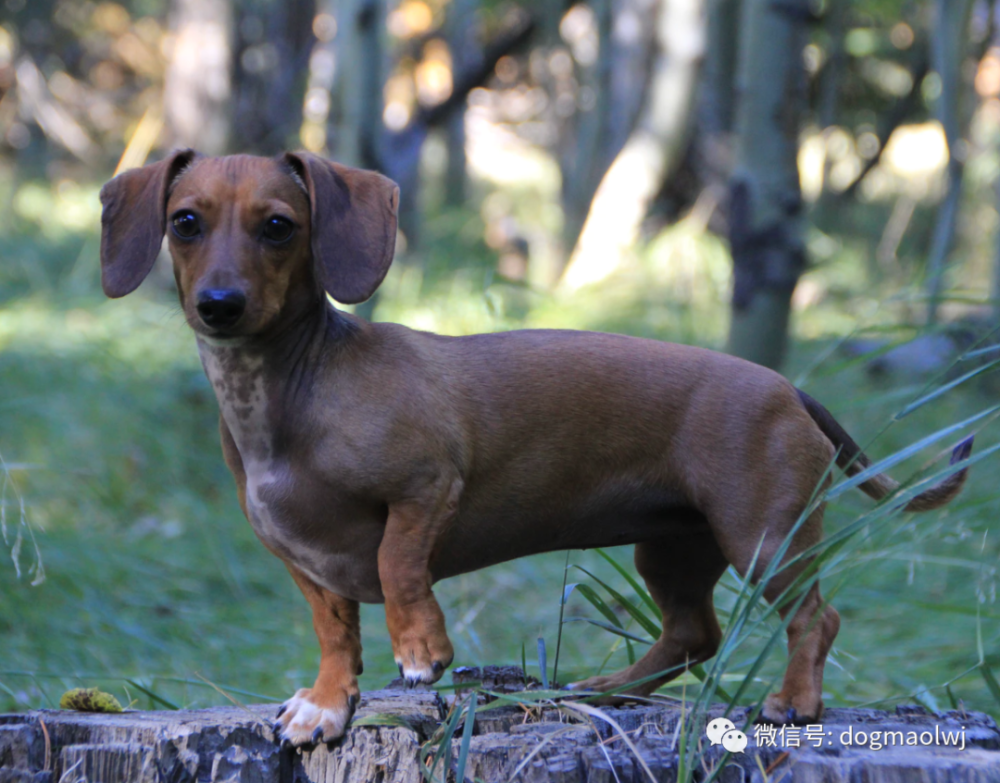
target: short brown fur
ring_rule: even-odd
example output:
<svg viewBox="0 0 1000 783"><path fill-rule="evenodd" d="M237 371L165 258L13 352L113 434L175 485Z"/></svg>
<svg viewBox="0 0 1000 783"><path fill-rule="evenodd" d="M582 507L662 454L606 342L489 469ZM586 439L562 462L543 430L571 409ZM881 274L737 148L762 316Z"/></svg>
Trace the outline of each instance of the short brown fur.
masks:
<svg viewBox="0 0 1000 783"><path fill-rule="evenodd" d="M188 241L168 231L181 303L218 398L223 453L236 481L240 505L265 546L284 561L312 608L322 655L318 678L283 705L276 728L283 739L298 746L342 735L357 701L361 656L358 601L383 602L396 661L408 681L434 682L454 656L432 585L440 579L529 554L560 549L635 543L635 564L664 616L663 634L636 664L617 674L585 680L576 687L609 689L677 667L628 692L643 695L715 652L721 635L712 604L712 588L729 563L745 575L757 555L757 574L763 571L808 504L834 456L853 471L867 464L856 445L824 409L771 370L709 350L608 334L541 330L447 338L387 323L371 324L331 307L324 290L344 301L362 301L373 293L392 261L398 191L384 176L332 164L314 156L202 158L189 151L116 178L105 186L102 249L105 289L113 297L132 291L152 265L164 229L181 210L198 216L200 235ZM815 720L821 715L823 663L839 627L839 617L812 586L788 625L790 660L781 691L768 697L762 715L772 722ZM196 304L207 289L235 290L246 296L240 321L223 331L206 325ZM822 507L796 532L789 558L821 539ZM283 244L262 240L262 225L274 216L290 221L295 230ZM776 599L806 564L783 570L765 586L768 600ZM861 487L878 498L889 485L871 480ZM959 477L934 502L950 499L962 482Z"/></svg>

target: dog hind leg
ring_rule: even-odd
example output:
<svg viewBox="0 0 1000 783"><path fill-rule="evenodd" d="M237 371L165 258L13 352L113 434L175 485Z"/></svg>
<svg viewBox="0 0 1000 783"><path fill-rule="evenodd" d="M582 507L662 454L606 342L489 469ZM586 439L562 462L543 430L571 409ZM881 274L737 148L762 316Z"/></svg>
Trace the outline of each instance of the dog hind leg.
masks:
<svg viewBox="0 0 1000 783"><path fill-rule="evenodd" d="M728 565L708 526L704 524L692 532L636 544L635 564L663 618L662 632L644 656L633 665L612 675L593 677L573 685L577 689L604 691L620 688L628 683L651 678L623 692L634 695L647 695L695 664L707 660L715 654L721 635L712 600L713 587ZM623 697L608 697L604 703L623 702Z"/></svg>
<svg viewBox="0 0 1000 783"><path fill-rule="evenodd" d="M767 696L759 720L775 724L811 722L819 718L823 711L822 688L825 660L840 627L839 615L832 606L825 605L817 581L810 585L804 594L798 589L783 595L809 567L810 560L803 560L780 570L770 578L764 589L764 598L771 603L782 602L777 611L784 620L793 611L786 630L788 643L789 660L780 692ZM753 579L755 584L776 555L781 543L794 527L799 515L784 507L756 517L772 521L765 531L761 526L734 526L731 522L714 525L723 551L739 573L745 576L753 563L757 545L748 546L753 537L757 543L763 539L758 552ZM787 562L820 540L823 511L822 506L813 512L796 533L783 559Z"/></svg>

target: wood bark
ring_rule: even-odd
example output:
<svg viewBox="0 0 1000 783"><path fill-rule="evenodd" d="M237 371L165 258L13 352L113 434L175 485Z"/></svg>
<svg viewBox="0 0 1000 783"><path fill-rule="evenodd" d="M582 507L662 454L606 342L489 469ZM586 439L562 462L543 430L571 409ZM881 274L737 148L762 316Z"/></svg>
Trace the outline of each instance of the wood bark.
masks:
<svg viewBox="0 0 1000 783"><path fill-rule="evenodd" d="M133 781L137 783L240 782L417 783L421 781L419 750L439 725L448 707L436 691L389 689L363 694L356 723L377 715L404 719L410 726L353 726L338 744L299 751L278 748L270 727L277 705L113 714L92 714L50 710L0 716L0 783L62 783ZM920 783L983 783L1000 779L1000 734L993 719L981 713L951 712L933 715L918 707L900 707L893 713L864 709L830 709L822 722L822 748L802 737L800 747L757 745L750 726L747 751L730 756L718 780L734 782L793 781L797 783L837 783L851 781L910 781ZM533 714L513 706L477 713L465 775L467 781L606 782L637 783L650 780L642 764L608 722L575 721L553 708ZM605 710L627 735L657 781L676 781L679 703L666 703ZM873 731L930 732L931 737L964 729L966 749L938 744L871 749L858 744L858 731L870 737ZM706 772L723 762L723 749L702 738ZM738 708L728 715L738 728L746 720L746 709ZM452 746L452 764L458 759L461 729ZM477 677L487 680L499 667L489 667ZM711 711L708 720L723 714L721 705ZM856 742L846 741L849 730Z"/></svg>
<svg viewBox="0 0 1000 783"><path fill-rule="evenodd" d="M645 104L633 131L603 177L592 201L569 264L560 284L570 290L598 282L613 273L639 240L641 225L655 196L675 168L687 146L694 113L692 109L699 66L703 53L702 0L661 0L658 8L655 38L656 50Z"/></svg>
<svg viewBox="0 0 1000 783"><path fill-rule="evenodd" d="M811 8L809 0L744 0L738 71L738 102L735 121L735 164L730 183L730 241L734 267L734 282L728 350L735 355L777 370L785 356L792 293L805 264L803 205L797 166L798 134L805 107L805 77L802 55Z"/></svg>
<svg viewBox="0 0 1000 783"><path fill-rule="evenodd" d="M555 280L561 278L581 235L597 190L628 141L643 108L651 81L655 56L656 26L645 22L658 16L659 4L646 0L601 0L590 3L597 39L597 53L593 62L581 63L574 60L574 76L577 105L559 124L557 150L562 178L561 198L563 214L562 244L566 255L555 271Z"/></svg>
<svg viewBox="0 0 1000 783"><path fill-rule="evenodd" d="M972 7L972 0L936 0L935 5L935 28L931 40L931 62L940 79L941 93L935 104L935 114L944 129L949 151L947 170L947 192L939 208L927 264L927 295L928 299L927 320L930 325L936 323L944 284L944 275L948 257L954 243L964 170L964 157L958 148L962 141L962 107L963 89L962 68L968 45L969 20Z"/></svg>
<svg viewBox="0 0 1000 783"><path fill-rule="evenodd" d="M299 149L298 132L301 124L305 83L313 42L312 23L317 11L316 0L285 0L258 7L241 7L236 26L239 56L235 60L233 147L241 152L273 155L287 149Z"/></svg>
<svg viewBox="0 0 1000 783"><path fill-rule="evenodd" d="M454 73L465 73L480 63L483 57L477 36L476 22L477 0L453 0L446 25L447 36ZM464 102L445 120L445 128L447 152L447 163L444 180L444 204L455 207L463 205L466 198L467 165L465 123L465 106Z"/></svg>
<svg viewBox="0 0 1000 783"><path fill-rule="evenodd" d="M232 84L232 6L230 0L173 0L170 12L170 26L175 38L165 78L164 95L165 121L170 145L177 147L193 147L206 154L217 155L227 152L231 132L230 115Z"/></svg>

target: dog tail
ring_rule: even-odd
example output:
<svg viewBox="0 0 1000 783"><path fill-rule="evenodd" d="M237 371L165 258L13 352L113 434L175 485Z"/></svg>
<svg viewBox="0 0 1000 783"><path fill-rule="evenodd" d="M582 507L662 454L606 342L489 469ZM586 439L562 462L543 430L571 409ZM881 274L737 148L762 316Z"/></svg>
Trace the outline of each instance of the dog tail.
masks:
<svg viewBox="0 0 1000 783"><path fill-rule="evenodd" d="M804 407L819 428L838 450L836 461L838 466L846 470L849 476L855 475L870 467L871 461L846 431L820 403L804 392L797 390ZM966 480L968 470L967 466L952 474L934 486L915 497L906 504L905 510L920 512L938 508L950 502L959 494ZM858 486L861 490L876 500L882 499L896 490L900 485L886 474L881 473L873 476ZM971 453L973 445L973 436L969 436L954 447L950 460L952 465L967 459Z"/></svg>

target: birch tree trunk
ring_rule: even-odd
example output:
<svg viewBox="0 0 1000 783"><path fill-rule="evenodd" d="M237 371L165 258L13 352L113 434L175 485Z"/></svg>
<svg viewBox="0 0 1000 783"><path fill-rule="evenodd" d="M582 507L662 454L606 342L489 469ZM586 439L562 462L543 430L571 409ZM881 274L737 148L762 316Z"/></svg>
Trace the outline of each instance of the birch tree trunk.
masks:
<svg viewBox="0 0 1000 783"><path fill-rule="evenodd" d="M570 111L560 116L557 151L562 177L563 245L564 257L553 272L554 281L561 279L579 241L596 193L633 132L647 100L655 51L655 27L648 22L656 18L659 3L654 0L599 0L588 4L596 46L591 49L590 32L583 36L580 20L582 4L571 9L561 23L561 34L573 53L576 106ZM557 94L554 103L558 106L565 98Z"/></svg>
<svg viewBox="0 0 1000 783"><path fill-rule="evenodd" d="M734 282L728 352L772 368L779 368L785 356L792 293L806 261L803 237L804 212L797 168L798 133L805 106L805 78L802 54L810 11L809 0L744 0L741 23L734 169L730 182L730 240L734 266Z"/></svg>
<svg viewBox="0 0 1000 783"><path fill-rule="evenodd" d="M317 8L316 0L284 0L270 3L255 14L239 13L240 55L235 66L236 75L233 137L238 151L273 154L300 146L297 135L301 126L304 91L314 39L312 27Z"/></svg>
<svg viewBox="0 0 1000 783"><path fill-rule="evenodd" d="M940 79L941 93L935 104L935 114L944 129L949 151L947 170L948 187L945 197L939 208L927 264L927 291L928 299L927 322L932 325L937 321L944 281L944 274L948 257L953 246L964 171L964 158L957 149L962 140L962 66L968 45L969 18L972 7L972 0L936 0L934 8L934 25L931 42L931 62Z"/></svg>
<svg viewBox="0 0 1000 783"><path fill-rule="evenodd" d="M386 70L384 50L385 12L384 3L379 0L339 0L332 5L338 25L334 109L331 120L331 147L337 160L346 164L367 168L377 168L379 163L378 146L383 135L382 116L383 105L382 93Z"/></svg>
<svg viewBox="0 0 1000 783"><path fill-rule="evenodd" d="M702 0L660 0L656 30L656 51L646 102L635 129L605 174L595 195L561 285L570 290L602 280L616 269L639 239L641 224L653 199L686 147L693 117L693 101L699 66L704 50Z"/></svg>
<svg viewBox="0 0 1000 783"><path fill-rule="evenodd" d="M231 130L230 126L233 16L231 0L173 0L169 16L174 42L165 78L164 101L165 121L169 143L176 147L193 147L206 154L217 155L227 151Z"/></svg>
<svg viewBox="0 0 1000 783"><path fill-rule="evenodd" d="M453 73L468 71L483 57L476 35L476 18L477 0L452 0L447 23L448 42L452 60ZM465 122L465 106L464 101L462 106L453 111L445 122L447 149L447 162L444 185L444 201L447 206L459 206L464 203L466 195L467 168Z"/></svg>

